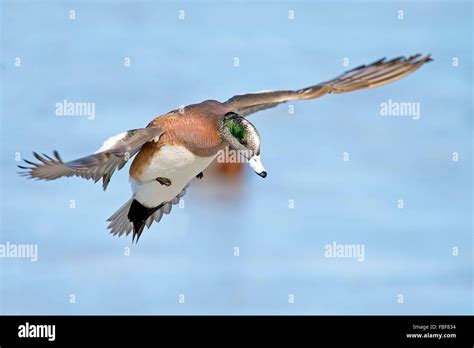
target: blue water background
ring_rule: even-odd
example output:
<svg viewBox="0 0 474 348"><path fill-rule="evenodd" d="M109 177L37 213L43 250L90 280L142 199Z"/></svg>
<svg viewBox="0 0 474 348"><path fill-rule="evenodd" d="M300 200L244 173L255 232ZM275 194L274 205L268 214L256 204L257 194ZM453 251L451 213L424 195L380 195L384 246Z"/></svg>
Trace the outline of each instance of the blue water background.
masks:
<svg viewBox="0 0 474 348"><path fill-rule="evenodd" d="M295 2L273 1L242 2L88 1L2 1L1 130L1 242L38 244L39 260L0 258L1 313L8 314L473 314L472 175L472 37L473 7L470 1L303 1ZM418 53L431 53L435 61L405 79L380 88L294 103L294 115L285 105L251 116L262 137L262 158L270 176L262 180L247 167L240 181L218 180L210 174L190 188L183 208L177 208L143 235L138 245L131 245L131 238L115 238L107 233L105 220L130 196L127 170L116 173L106 193L88 181L68 178L51 182L35 182L16 175L17 156L31 158L31 150L48 153L57 148L65 159L73 159L95 151L106 138L125 130L145 126L151 118L178 107L208 99L225 100L235 94L271 89L300 88L332 78L350 68L385 57ZM55 104L64 100L95 102L96 118L55 116ZM420 103L421 118L380 116L380 103L391 101ZM333 243L365 245L365 261L325 257L325 245ZM124 57L130 57L131 67L124 67ZM350 161L343 161L343 152L349 152ZM404 209L397 208L399 198L404 200ZM453 152L459 153L459 161L452 161ZM288 19L289 11L294 10L295 20ZM15 67L15 58L21 58L21 67ZM179 19L180 10L185 10L185 19ZM77 18L68 18L73 9Z"/></svg>

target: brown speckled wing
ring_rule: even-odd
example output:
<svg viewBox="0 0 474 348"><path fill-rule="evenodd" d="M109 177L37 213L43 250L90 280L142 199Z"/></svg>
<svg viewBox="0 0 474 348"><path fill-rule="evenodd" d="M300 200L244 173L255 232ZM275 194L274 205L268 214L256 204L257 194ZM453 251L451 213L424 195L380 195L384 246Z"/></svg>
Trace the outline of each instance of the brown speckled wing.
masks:
<svg viewBox="0 0 474 348"><path fill-rule="evenodd" d="M317 98L330 93L342 93L381 86L400 79L410 74L415 71L425 63L432 60L429 55L421 58L420 53L409 58L399 57L391 60L381 59L369 65L363 65L349 71L332 80L298 90L286 90L238 95L231 98L222 104L223 106L243 116L274 107L289 100L304 100Z"/></svg>

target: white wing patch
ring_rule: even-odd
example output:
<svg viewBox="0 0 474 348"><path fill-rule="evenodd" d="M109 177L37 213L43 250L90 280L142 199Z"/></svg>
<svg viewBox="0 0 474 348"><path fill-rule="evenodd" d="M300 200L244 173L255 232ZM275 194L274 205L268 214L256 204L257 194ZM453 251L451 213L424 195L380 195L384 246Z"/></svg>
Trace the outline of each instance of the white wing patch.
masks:
<svg viewBox="0 0 474 348"><path fill-rule="evenodd" d="M261 90L263 91L259 91L250 93L251 94L257 94L266 93L273 92L273 90Z"/></svg>
<svg viewBox="0 0 474 348"><path fill-rule="evenodd" d="M121 133L111 137L105 141L104 142L103 144L95 153L106 151L115 146L118 142L126 137L128 133L127 132L123 132Z"/></svg>

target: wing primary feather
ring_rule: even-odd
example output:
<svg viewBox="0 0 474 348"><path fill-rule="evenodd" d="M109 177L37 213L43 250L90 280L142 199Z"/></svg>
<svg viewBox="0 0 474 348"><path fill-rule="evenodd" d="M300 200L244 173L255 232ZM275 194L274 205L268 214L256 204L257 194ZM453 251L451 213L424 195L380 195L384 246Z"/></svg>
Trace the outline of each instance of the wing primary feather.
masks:
<svg viewBox="0 0 474 348"><path fill-rule="evenodd" d="M296 90L283 90L270 92L256 93L252 93L234 96L223 103L226 108L243 116L246 116L259 111L271 108L291 100L305 100L318 98L326 94L351 92L356 90L365 89L381 86L400 79L410 74L426 63L432 61L431 55L422 56L421 54L415 54L407 58L402 56L396 57L389 60L382 58L375 61L367 65L361 65L354 68L331 80L319 84Z"/></svg>

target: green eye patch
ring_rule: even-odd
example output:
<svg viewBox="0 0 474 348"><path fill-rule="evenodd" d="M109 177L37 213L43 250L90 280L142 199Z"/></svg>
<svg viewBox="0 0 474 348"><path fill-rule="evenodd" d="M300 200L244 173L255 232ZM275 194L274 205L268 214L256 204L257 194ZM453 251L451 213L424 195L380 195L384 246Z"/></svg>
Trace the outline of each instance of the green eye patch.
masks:
<svg viewBox="0 0 474 348"><path fill-rule="evenodd" d="M231 119L226 122L226 126L234 137L239 140L240 144L246 144L247 140L247 133L244 127L238 122L235 120Z"/></svg>

